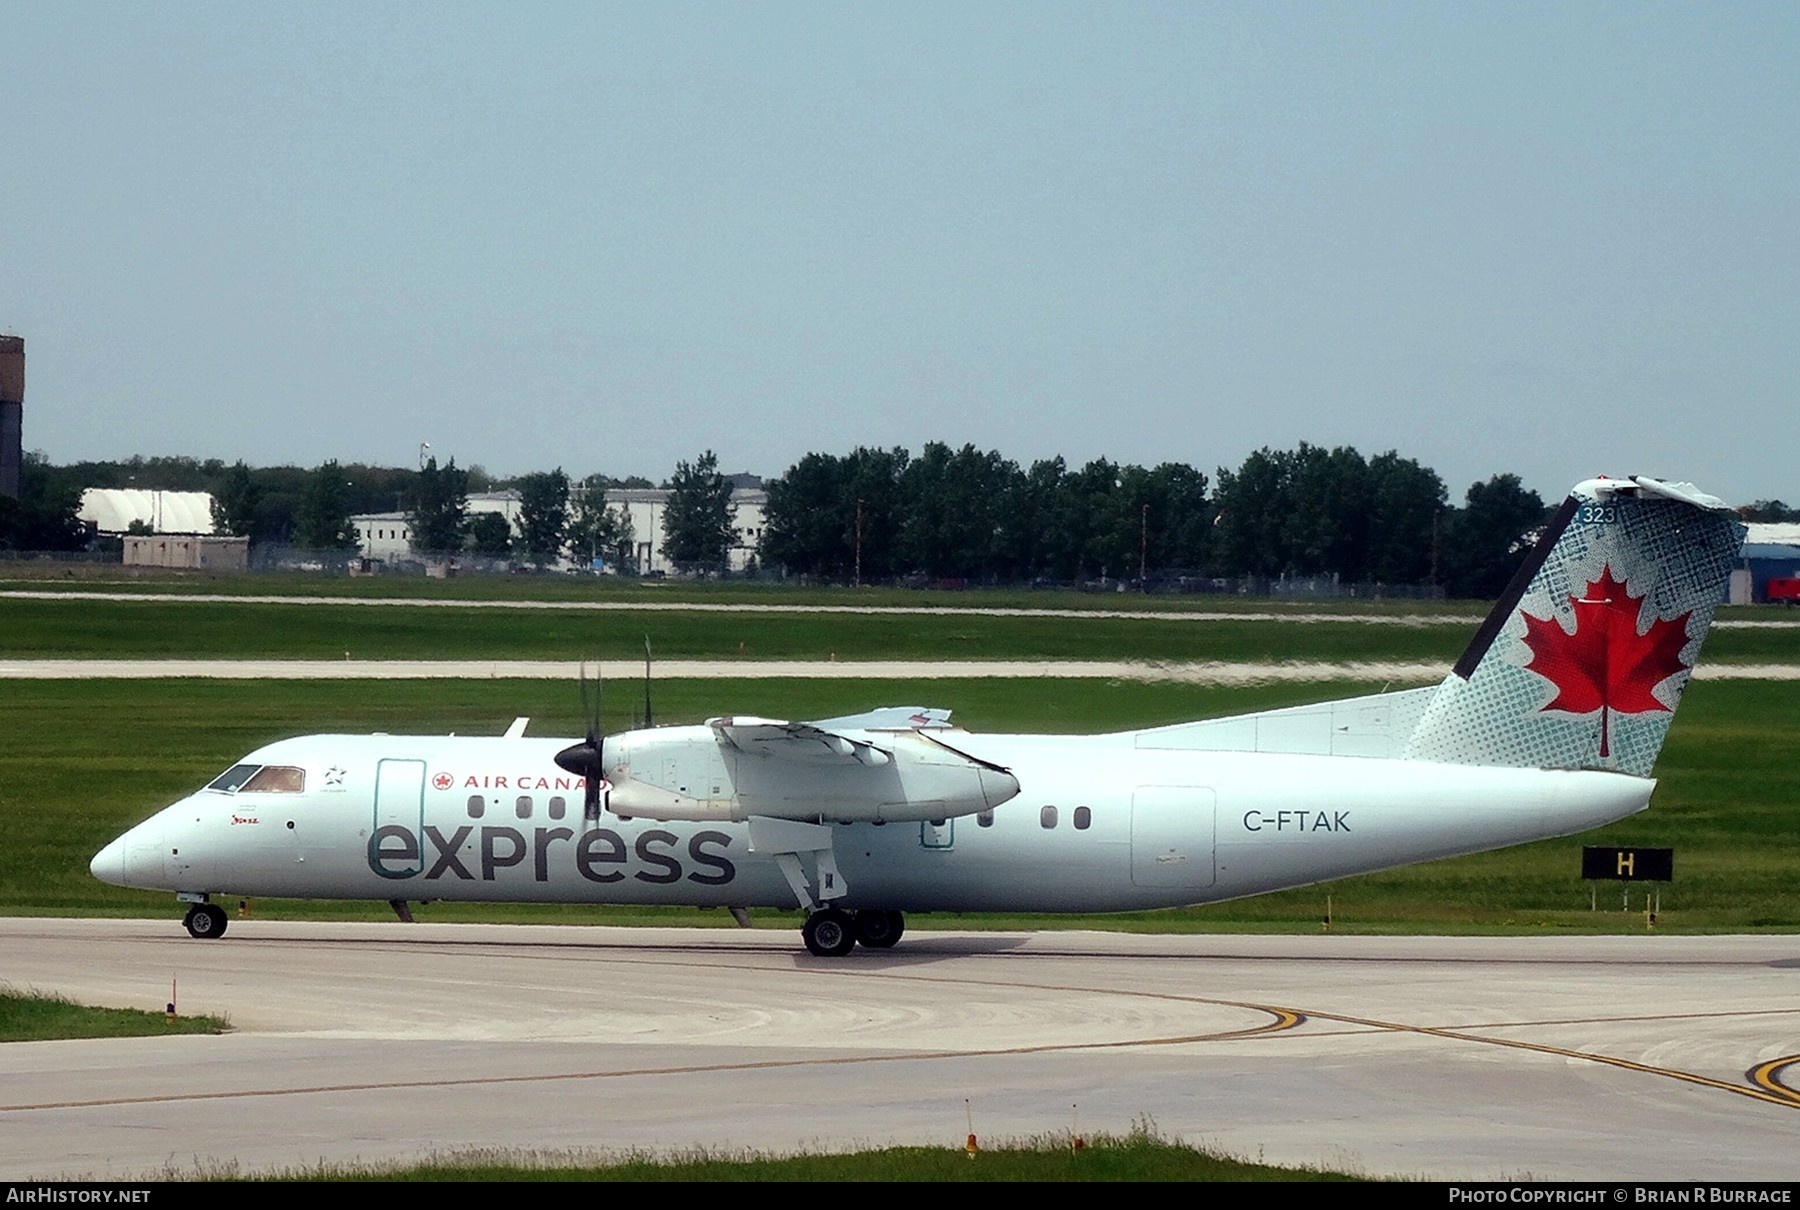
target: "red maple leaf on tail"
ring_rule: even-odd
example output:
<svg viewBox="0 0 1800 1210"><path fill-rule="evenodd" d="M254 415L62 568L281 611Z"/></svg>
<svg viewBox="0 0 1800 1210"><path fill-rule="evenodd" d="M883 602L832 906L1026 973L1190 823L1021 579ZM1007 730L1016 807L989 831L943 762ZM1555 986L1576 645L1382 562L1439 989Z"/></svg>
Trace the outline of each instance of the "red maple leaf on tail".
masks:
<svg viewBox="0 0 1800 1210"><path fill-rule="evenodd" d="M1543 709L1580 714L1601 710L1600 757L1610 755L1606 710L1624 713L1667 712L1671 709L1656 698L1652 690L1666 678L1689 669L1679 656L1688 639L1688 623L1692 610L1673 619L1655 619L1642 636L1636 629L1644 596L1631 597L1625 582L1615 579L1608 564L1599 579L1589 583L1583 596L1569 598L1575 613L1575 629L1571 634L1553 619L1539 619L1526 613L1527 633L1523 639L1533 657L1524 667L1548 680L1559 692Z"/></svg>

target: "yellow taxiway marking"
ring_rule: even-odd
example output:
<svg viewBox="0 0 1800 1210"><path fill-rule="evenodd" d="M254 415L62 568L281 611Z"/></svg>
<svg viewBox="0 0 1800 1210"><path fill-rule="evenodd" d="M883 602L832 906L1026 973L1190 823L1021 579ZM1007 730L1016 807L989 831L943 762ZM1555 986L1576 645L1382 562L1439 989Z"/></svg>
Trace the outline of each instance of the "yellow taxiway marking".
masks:
<svg viewBox="0 0 1800 1210"><path fill-rule="evenodd" d="M1789 1055L1759 1064L1748 1071L1746 1075L1753 1085L1765 1090L1789 1103L1800 1105L1800 1092L1781 1081L1780 1074L1789 1067L1800 1063L1800 1055Z"/></svg>

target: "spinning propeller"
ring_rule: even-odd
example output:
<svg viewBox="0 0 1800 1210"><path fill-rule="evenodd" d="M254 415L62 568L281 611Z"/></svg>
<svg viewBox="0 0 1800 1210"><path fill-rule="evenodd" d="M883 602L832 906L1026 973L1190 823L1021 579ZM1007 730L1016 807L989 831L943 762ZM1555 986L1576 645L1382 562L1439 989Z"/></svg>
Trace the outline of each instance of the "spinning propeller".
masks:
<svg viewBox="0 0 1800 1210"><path fill-rule="evenodd" d="M580 689L583 713L588 723L585 740L562 750L555 755L554 762L564 770L582 777L585 785L584 820L590 825L598 822L602 807L602 784L604 780L604 737L601 730L601 710L604 683L602 671L596 669L596 687L590 709L585 660L581 668Z"/></svg>
<svg viewBox="0 0 1800 1210"><path fill-rule="evenodd" d="M602 717L604 679L602 669L597 665L593 698L590 706L585 659L581 665L580 688L583 714L588 722L585 739L558 752L553 759L559 767L584 779L584 820L590 826L596 824L605 805L604 790L610 788L606 785ZM647 635L644 642L645 656L645 689L644 712L641 725L646 728L652 726L651 681L651 646Z"/></svg>

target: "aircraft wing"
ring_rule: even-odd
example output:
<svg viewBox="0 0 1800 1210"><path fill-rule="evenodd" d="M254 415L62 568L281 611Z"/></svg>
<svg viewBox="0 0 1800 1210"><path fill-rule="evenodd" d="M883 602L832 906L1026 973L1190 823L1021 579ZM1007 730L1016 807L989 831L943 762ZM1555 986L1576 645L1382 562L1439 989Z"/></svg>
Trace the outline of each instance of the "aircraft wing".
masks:
<svg viewBox="0 0 1800 1210"><path fill-rule="evenodd" d="M750 717L725 717L708 720L707 724L719 741L743 753L811 764L834 764L855 763L870 767L886 766L892 759L892 749L877 746L864 739L845 735L815 723L791 722Z"/></svg>

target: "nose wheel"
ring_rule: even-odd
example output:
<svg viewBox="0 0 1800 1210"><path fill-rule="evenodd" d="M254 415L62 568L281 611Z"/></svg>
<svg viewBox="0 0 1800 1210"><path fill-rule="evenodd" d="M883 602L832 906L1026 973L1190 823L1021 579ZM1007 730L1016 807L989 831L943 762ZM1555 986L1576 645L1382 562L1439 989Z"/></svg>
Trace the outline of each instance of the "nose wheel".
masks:
<svg viewBox="0 0 1800 1210"><path fill-rule="evenodd" d="M194 904L189 910L184 920L184 924L191 937L199 939L214 939L224 935L228 922L227 913L217 905L208 904Z"/></svg>

